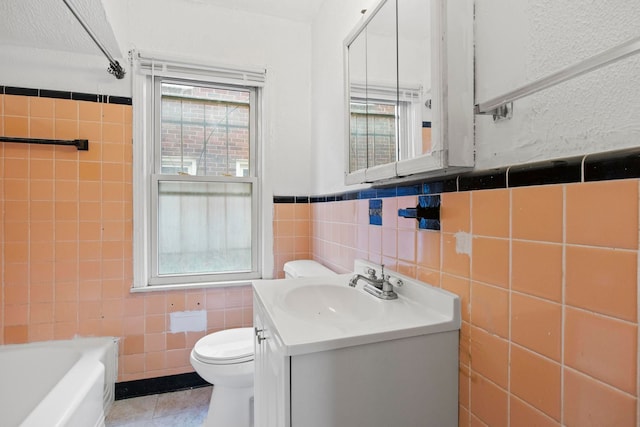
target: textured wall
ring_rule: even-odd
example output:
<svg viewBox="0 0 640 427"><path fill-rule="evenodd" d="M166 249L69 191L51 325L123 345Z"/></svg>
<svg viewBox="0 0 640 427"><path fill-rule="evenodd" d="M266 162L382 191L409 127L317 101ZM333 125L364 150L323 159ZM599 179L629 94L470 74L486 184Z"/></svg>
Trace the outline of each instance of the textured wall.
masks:
<svg viewBox="0 0 640 427"><path fill-rule="evenodd" d="M640 144L640 124L637 119L640 112L640 76L637 72L640 62L640 57L636 56L630 58L515 102L513 120L496 123L489 117L477 116L477 168L482 169L632 146ZM514 1L501 0L492 2L476 1L476 102L486 100L585 59L639 35L637 23L640 18L640 10L634 0L628 0L555 2L546 0L526 0Z"/></svg>

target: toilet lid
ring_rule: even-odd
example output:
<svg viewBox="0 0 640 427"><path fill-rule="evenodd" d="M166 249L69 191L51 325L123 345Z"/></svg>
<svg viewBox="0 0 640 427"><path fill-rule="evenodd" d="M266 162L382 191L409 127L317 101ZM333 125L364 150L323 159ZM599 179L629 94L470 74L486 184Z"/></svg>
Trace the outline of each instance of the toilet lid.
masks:
<svg viewBox="0 0 640 427"><path fill-rule="evenodd" d="M284 272L289 274L292 278L310 277L335 275L336 273L318 262L311 260L296 260L292 261L289 261L285 263L283 268Z"/></svg>
<svg viewBox="0 0 640 427"><path fill-rule="evenodd" d="M236 328L221 331L210 334L198 340L194 348L194 355L200 360L207 363L219 364L239 363L254 360L253 328Z"/></svg>

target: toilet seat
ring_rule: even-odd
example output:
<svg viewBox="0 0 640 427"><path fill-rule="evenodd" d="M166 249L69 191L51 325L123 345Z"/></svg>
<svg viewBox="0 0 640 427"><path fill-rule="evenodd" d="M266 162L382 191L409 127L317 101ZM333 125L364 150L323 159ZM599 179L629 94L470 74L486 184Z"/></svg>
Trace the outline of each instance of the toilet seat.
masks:
<svg viewBox="0 0 640 427"><path fill-rule="evenodd" d="M254 360L253 332L253 328L236 328L221 331L207 335L199 340L194 347L193 351L194 357L204 363L220 365L229 364L235 364Z"/></svg>

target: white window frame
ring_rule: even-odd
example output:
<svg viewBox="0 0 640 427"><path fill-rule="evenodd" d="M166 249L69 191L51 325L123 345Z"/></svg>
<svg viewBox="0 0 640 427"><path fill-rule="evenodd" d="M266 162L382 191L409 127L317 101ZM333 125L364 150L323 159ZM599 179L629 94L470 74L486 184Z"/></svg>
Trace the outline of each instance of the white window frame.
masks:
<svg viewBox="0 0 640 427"><path fill-rule="evenodd" d="M133 219L134 223L133 242L133 282L132 291L164 290L173 288L248 285L252 279L268 278L273 265L273 254L266 250L273 243L271 222L272 216L268 214L271 203L264 190L264 140L266 119L264 113L264 95L266 84L266 69L242 69L225 66L197 65L187 62L146 57L132 50L131 54L133 73L132 83L133 101ZM251 89L255 97L255 109L252 139L253 160L250 160L250 170L255 171L250 177L236 177L230 181L252 182L252 215L253 219L252 234L253 256L251 272L238 274L190 275L159 277L157 271L155 240L157 193L153 186L164 179L164 175L154 176L155 168L160 166L160 156L155 154L157 150L155 138L159 128L160 97L156 97L156 84L161 79L215 85L228 85ZM194 177L171 176L171 180L191 179L195 181ZM209 181L217 181L214 176Z"/></svg>

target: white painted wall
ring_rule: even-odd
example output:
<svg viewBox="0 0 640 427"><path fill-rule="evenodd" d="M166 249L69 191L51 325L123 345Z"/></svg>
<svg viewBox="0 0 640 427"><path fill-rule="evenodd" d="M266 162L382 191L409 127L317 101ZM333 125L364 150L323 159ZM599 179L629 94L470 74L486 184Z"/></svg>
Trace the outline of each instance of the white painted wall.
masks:
<svg viewBox="0 0 640 427"><path fill-rule="evenodd" d="M491 98L586 58L631 38L640 36L640 9L636 0L609 0L605 1L579 0L560 2L549 0L475 0L475 58L476 102ZM640 54L621 62L514 103L514 119L494 124L492 117L476 116L476 166L478 170L640 145ZM344 148L344 128L343 75L341 41L358 22L360 10L374 1L343 2L338 0L326 0L313 26L312 114L314 118L311 129L312 154L312 187L315 194L322 194L357 189L343 184Z"/></svg>
<svg viewBox="0 0 640 427"><path fill-rule="evenodd" d="M312 113L311 134L311 148L313 161L311 165L312 194L323 194L344 191L345 144L345 120L343 44L346 37L362 18L360 11L373 5L376 0L325 0L312 26L312 86L311 109ZM348 188L355 189L355 185Z"/></svg>
<svg viewBox="0 0 640 427"><path fill-rule="evenodd" d="M267 68L267 82L265 111L267 120L266 138L267 174L273 193L279 195L307 195L310 190L309 164L310 160L310 57L310 24L214 6L205 3L170 0L111 0L104 3L108 13L112 18L112 27L125 51L134 48L142 52L148 51L165 55L177 55L204 62Z"/></svg>
<svg viewBox="0 0 640 427"><path fill-rule="evenodd" d="M0 84L6 86L90 93L131 97L131 85L129 77L127 60L116 58L128 73L123 80L118 80L106 71L109 66L108 60L103 56L83 54L21 46L4 45L0 43Z"/></svg>
<svg viewBox="0 0 640 427"><path fill-rule="evenodd" d="M123 53L131 48L197 59L206 62L267 67L268 71L267 128L269 184L275 194L293 195L333 193L358 188L344 185L344 141L345 137L343 40L361 18L360 9L372 7L376 0L325 0L312 25L300 22L217 7L198 1L159 0L108 0L103 3ZM546 0L476 0L475 42L476 46L476 102L488 99L629 39L640 35L640 10L636 0L576 0L569 2ZM512 120L495 124L490 117L476 116L477 169L481 169L640 145L640 55L517 102ZM6 85L131 96L130 79L118 81L104 71L108 65L104 57L10 46L0 42L0 84Z"/></svg>
<svg viewBox="0 0 640 427"><path fill-rule="evenodd" d="M310 107L311 25L307 23L213 6L202 2L171 0L110 0L102 2L122 52L134 49L170 57L189 58L196 62L267 68L267 86L265 98L265 109L267 116L266 142L267 172L267 184L276 195L307 195L310 191ZM109 64L103 57L0 46L0 85L131 96L130 80L119 81L104 71ZM128 63L124 67L130 71Z"/></svg>

